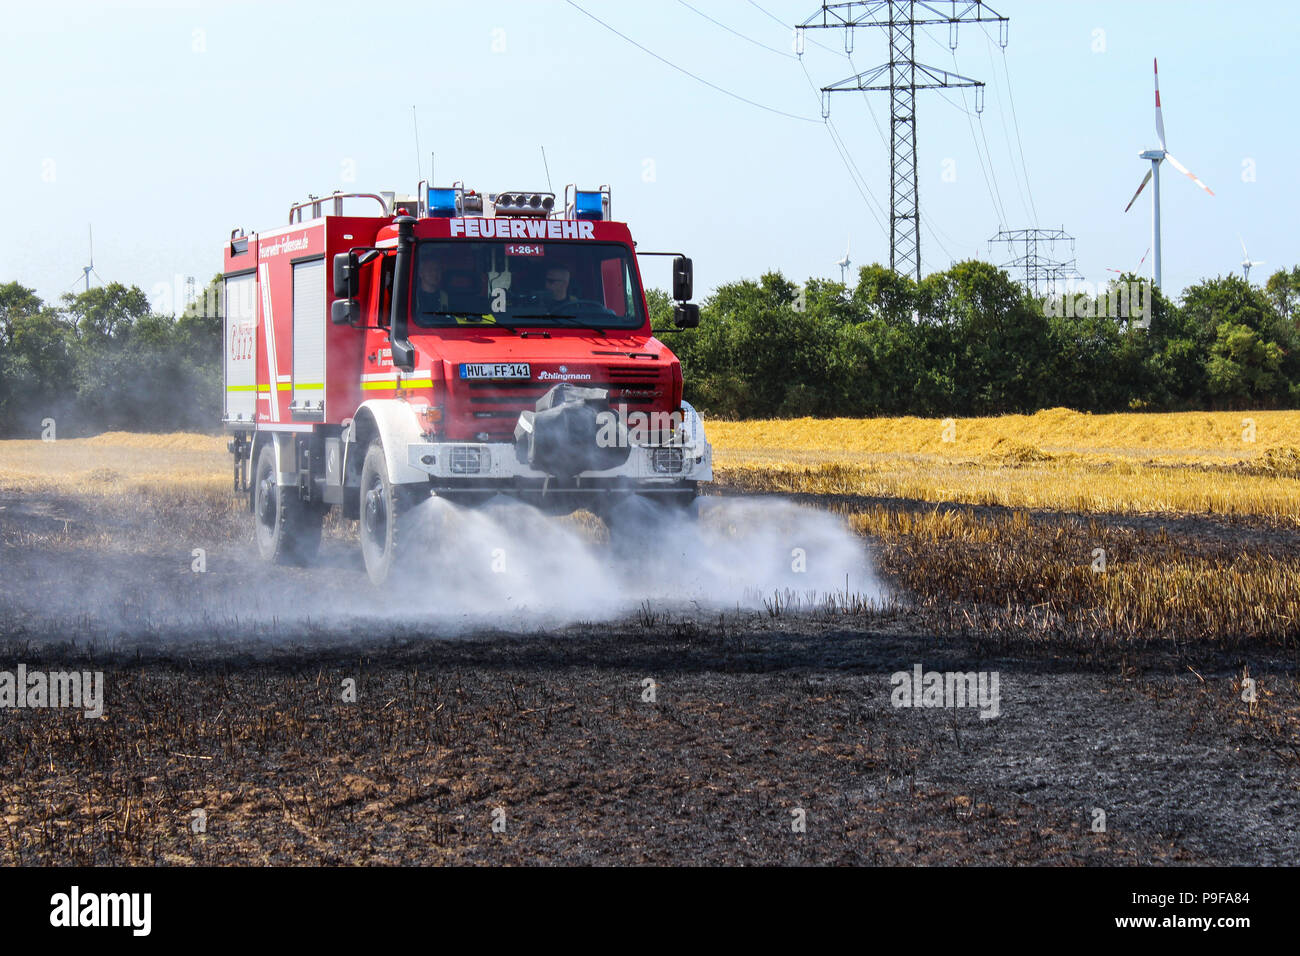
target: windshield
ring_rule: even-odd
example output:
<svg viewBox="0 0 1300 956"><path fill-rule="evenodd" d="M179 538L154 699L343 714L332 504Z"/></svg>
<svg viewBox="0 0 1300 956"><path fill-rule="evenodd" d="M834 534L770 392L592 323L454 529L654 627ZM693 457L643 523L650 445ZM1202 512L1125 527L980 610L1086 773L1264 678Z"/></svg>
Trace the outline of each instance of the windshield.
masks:
<svg viewBox="0 0 1300 956"><path fill-rule="evenodd" d="M583 241L487 241L429 240L419 243L412 286L412 321L419 327L497 324L518 327L636 328L643 324L641 292L630 252L624 244Z"/></svg>

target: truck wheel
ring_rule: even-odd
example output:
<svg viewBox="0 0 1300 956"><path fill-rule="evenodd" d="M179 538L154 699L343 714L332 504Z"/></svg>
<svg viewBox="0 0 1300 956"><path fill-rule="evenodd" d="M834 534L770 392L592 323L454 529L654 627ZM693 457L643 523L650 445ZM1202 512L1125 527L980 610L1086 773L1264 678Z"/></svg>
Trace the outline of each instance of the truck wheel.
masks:
<svg viewBox="0 0 1300 956"><path fill-rule="evenodd" d="M296 488L277 485L275 450L268 441L260 450L254 475L254 501L255 535L260 555L264 560L279 564L305 564L314 558L319 549L324 514L321 508L302 502Z"/></svg>
<svg viewBox="0 0 1300 956"><path fill-rule="evenodd" d="M370 445L365 456L361 473L359 531L362 554L369 578L375 585L382 585L392 576L402 557L409 549L414 530L411 512L419 500L414 488L392 483L389 477L382 445L377 438Z"/></svg>

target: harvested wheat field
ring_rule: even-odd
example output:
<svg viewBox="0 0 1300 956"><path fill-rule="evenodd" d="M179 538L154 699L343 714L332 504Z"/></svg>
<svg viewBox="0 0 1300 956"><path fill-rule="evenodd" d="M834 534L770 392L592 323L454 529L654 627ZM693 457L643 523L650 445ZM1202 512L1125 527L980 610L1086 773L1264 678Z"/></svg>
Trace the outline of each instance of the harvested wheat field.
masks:
<svg viewBox="0 0 1300 956"><path fill-rule="evenodd" d="M1059 410L997 419L708 423L719 479L687 522L663 516L659 532L631 552L618 549L591 514L539 521L503 503L470 515L444 508L420 578L396 593L373 589L360 566L354 524L332 517L314 566L272 567L258 563L221 436L109 434L90 439L0 443L0 670L103 673L102 715L32 707L0 713L0 857L12 864L450 863L881 864L1247 864L1300 862L1300 454L1300 412L1087 416ZM499 547L507 573L485 570Z"/></svg>

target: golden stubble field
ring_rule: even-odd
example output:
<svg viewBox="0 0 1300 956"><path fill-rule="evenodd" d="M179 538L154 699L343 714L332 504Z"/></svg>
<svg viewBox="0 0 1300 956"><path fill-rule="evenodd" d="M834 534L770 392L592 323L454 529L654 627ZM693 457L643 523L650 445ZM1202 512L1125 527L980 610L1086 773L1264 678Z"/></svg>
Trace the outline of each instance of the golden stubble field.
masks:
<svg viewBox="0 0 1300 956"><path fill-rule="evenodd" d="M720 483L748 490L895 497L918 500L1101 513L1165 513L1257 516L1300 526L1300 411L1090 415L1052 408L1033 415L961 419L804 419L706 423ZM211 496L214 503L229 501L230 463L223 435L114 433L83 439L0 442L0 490L72 493L108 498L137 493Z"/></svg>
<svg viewBox="0 0 1300 956"><path fill-rule="evenodd" d="M1100 513L1177 513L1261 516L1293 527L1300 523L1300 411L1090 415L1053 408L1034 415L968 419L846 419L708 423L708 433L718 451L721 478L744 489L912 498L918 500Z"/></svg>

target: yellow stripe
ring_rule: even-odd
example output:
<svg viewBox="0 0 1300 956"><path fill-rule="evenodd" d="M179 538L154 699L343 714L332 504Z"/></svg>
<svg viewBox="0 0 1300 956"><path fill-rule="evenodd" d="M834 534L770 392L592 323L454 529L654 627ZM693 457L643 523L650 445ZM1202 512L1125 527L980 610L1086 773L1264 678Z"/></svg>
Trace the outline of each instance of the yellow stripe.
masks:
<svg viewBox="0 0 1300 956"><path fill-rule="evenodd" d="M362 390L394 390L399 389L432 388L432 379L403 380L400 385L395 381L379 381L361 382Z"/></svg>
<svg viewBox="0 0 1300 956"><path fill-rule="evenodd" d="M362 382L361 387L366 390L430 388L432 387L432 379L403 380L400 386L394 381L380 382L382 381ZM266 395L271 391L270 386L236 385L226 387L227 392L246 392L257 391ZM300 391L317 390L325 390L324 384L318 383L297 384L296 389ZM291 391L295 386L291 383L277 383L277 390L282 391Z"/></svg>

